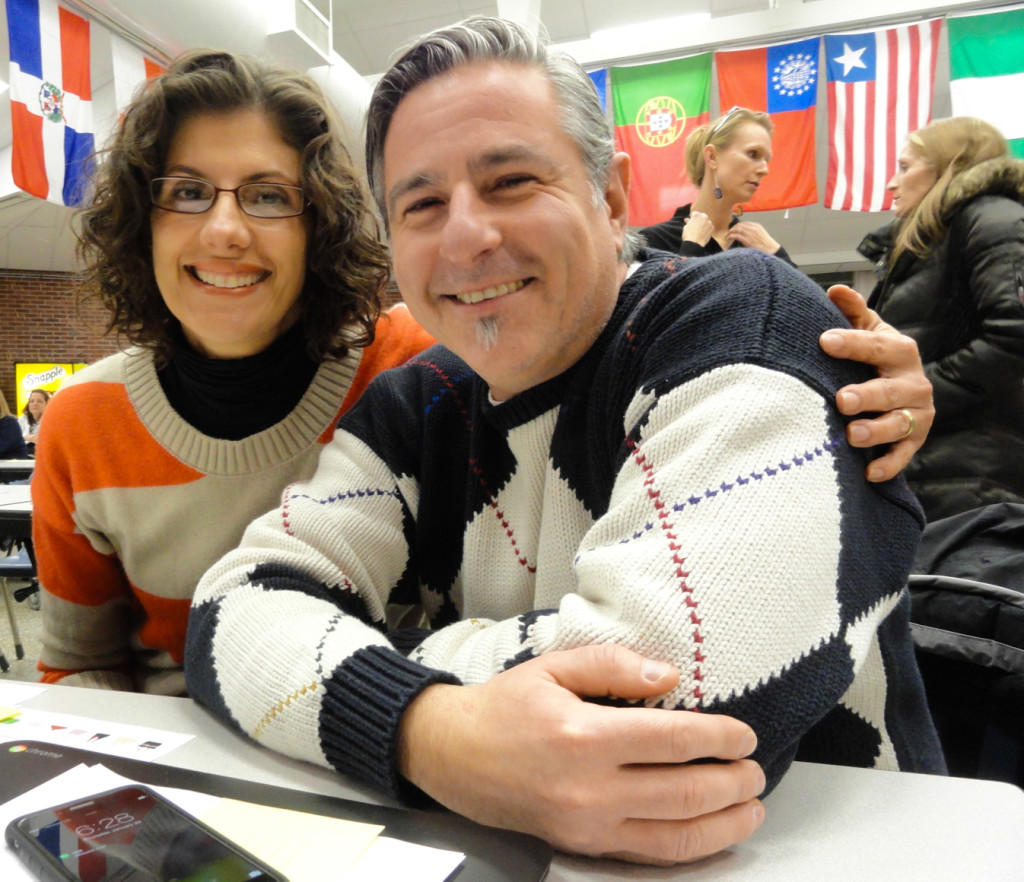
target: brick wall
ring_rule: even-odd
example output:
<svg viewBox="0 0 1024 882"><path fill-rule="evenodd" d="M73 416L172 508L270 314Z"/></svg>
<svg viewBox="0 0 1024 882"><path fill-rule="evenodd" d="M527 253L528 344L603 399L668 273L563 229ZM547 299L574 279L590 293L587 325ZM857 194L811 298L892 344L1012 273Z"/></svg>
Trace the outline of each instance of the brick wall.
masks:
<svg viewBox="0 0 1024 882"><path fill-rule="evenodd" d="M103 336L107 311L93 300L79 301L72 276L66 274L0 270L0 386L11 408L16 407L14 362L31 362L90 363L119 349L116 335Z"/></svg>

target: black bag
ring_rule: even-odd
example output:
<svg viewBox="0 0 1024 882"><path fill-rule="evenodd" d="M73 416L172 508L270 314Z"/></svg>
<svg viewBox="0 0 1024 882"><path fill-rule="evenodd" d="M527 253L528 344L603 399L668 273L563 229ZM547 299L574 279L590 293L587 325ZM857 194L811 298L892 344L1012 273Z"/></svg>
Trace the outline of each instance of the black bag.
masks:
<svg viewBox="0 0 1024 882"><path fill-rule="evenodd" d="M1024 505L1003 503L976 509L928 524L909 585L912 603L911 626L918 661L950 774L1004 781L1024 787L1024 557Z"/></svg>

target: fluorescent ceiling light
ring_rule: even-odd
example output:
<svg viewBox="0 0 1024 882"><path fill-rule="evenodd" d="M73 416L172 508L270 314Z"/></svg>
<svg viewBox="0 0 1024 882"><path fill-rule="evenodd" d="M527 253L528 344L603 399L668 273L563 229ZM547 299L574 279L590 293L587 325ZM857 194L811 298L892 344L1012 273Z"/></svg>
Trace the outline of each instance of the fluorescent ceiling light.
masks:
<svg viewBox="0 0 1024 882"><path fill-rule="evenodd" d="M602 42L635 41L650 40L652 34L664 35L673 31L687 28L710 21L712 17L710 11L704 11L669 18L632 23L628 25L594 31L591 36L592 40Z"/></svg>

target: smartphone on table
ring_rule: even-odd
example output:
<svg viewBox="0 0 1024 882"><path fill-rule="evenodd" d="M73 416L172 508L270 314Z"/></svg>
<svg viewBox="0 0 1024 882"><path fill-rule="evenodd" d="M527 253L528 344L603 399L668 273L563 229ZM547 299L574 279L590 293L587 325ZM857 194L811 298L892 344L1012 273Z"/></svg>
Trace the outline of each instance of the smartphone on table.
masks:
<svg viewBox="0 0 1024 882"><path fill-rule="evenodd" d="M288 882L284 876L146 786L130 785L18 817L6 827L6 841L25 866L42 882Z"/></svg>

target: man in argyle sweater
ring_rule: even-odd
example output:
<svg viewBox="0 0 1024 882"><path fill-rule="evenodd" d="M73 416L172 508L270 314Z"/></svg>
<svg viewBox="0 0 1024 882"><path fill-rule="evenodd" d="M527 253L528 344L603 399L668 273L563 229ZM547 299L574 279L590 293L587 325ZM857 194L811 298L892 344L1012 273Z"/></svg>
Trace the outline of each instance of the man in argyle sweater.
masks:
<svg viewBox="0 0 1024 882"><path fill-rule="evenodd" d="M538 50L515 26L482 20L425 38L452 51L455 62L423 74L415 47L381 81L370 107L367 155L376 194L388 219L398 285L418 321L444 344L381 376L341 423L312 480L286 489L280 508L250 526L241 546L208 572L196 593L185 668L191 694L258 741L404 796L414 785L453 809L485 823L534 833L567 850L659 861L691 860L749 836L764 817L757 795L774 787L794 757L878 768L942 771L943 763L912 654L903 586L922 525L921 511L901 480L869 484L863 477L870 455L849 445L834 396L867 373L821 353L817 338L842 318L812 282L771 256L743 251L690 262L659 251L635 255L625 227L630 160L608 150L598 200L580 148L562 125L567 102L542 64L490 48ZM405 627L410 609L422 610L429 629Z"/></svg>

